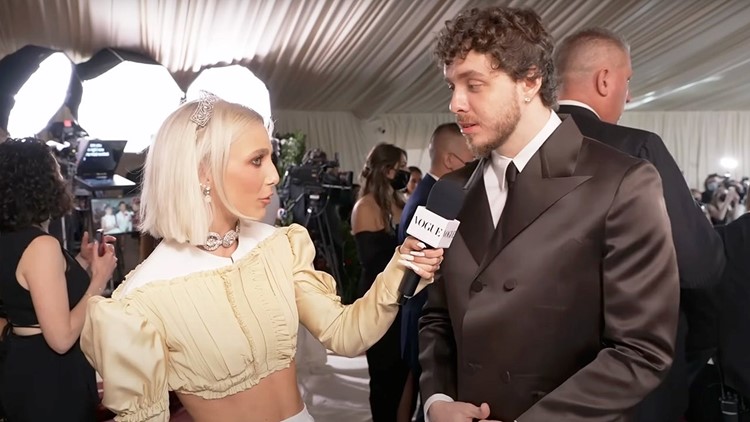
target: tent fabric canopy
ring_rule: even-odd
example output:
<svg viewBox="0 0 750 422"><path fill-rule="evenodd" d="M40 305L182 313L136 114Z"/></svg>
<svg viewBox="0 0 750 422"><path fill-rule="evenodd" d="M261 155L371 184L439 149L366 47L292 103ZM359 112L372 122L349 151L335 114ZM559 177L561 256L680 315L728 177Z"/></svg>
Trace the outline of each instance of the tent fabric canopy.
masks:
<svg viewBox="0 0 750 422"><path fill-rule="evenodd" d="M465 8L498 5L532 8L540 14L556 40L586 26L602 26L618 32L630 41L634 75L630 85L633 101L621 122L660 133L693 186L697 186L707 172L720 171L718 160L726 155L739 159L738 175L750 173L750 90L744 88L750 85L750 2L742 0L703 1L631 0L415 0L56 0L50 1L0 0L0 58L29 44L59 48L80 64L105 47L113 47L141 53L166 66L184 92L203 68L237 63L247 67L268 86L277 131L301 131L308 135L308 146L339 152L343 168L358 170L367 151L377 141L393 142L409 150L411 164L427 165L423 149L435 124L453 120L447 109L450 93L431 54L435 36L446 21Z"/></svg>
<svg viewBox="0 0 750 422"><path fill-rule="evenodd" d="M428 113L445 111L449 93L430 54L435 35L444 22L464 8L494 4L530 7L540 13L557 40L583 26L600 25L616 31L630 40L635 73L631 86L636 110L750 110L750 90L736 88L750 84L750 24L750 2L742 1L575 0L567 1L544 0L510 1L464 0L401 1L397 0L184 0L69 0L43 1L7 0L0 3L0 57L31 43L63 49L78 64L104 47L116 47L145 53L168 68L184 91L202 68L219 64L242 63L268 85L274 110L352 111L357 118L366 119L385 113Z"/></svg>

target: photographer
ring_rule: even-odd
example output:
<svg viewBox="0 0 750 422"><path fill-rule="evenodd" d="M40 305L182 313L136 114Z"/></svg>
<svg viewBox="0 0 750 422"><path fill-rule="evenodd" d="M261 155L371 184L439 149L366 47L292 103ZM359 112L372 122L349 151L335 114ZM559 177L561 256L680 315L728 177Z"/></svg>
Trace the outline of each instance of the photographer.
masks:
<svg viewBox="0 0 750 422"><path fill-rule="evenodd" d="M2 338L7 352L3 364L3 383L0 394L9 421L45 422L51 420L76 421L93 421L98 398L94 372L81 351L79 344L88 298L101 294L115 267L114 247L108 245L102 257L97 251L98 243L88 243L88 234L84 232L80 254L73 258L48 231L50 221L62 217L72 208L72 201L56 160L43 142L35 139L8 140L0 144L0 265L0 292L8 322ZM106 240L115 241L109 235Z"/></svg>
<svg viewBox="0 0 750 422"><path fill-rule="evenodd" d="M740 203L745 192L744 186L740 183L726 178L714 191L710 202L707 207L712 222L715 226L726 224L732 221L744 212L744 205L740 207Z"/></svg>

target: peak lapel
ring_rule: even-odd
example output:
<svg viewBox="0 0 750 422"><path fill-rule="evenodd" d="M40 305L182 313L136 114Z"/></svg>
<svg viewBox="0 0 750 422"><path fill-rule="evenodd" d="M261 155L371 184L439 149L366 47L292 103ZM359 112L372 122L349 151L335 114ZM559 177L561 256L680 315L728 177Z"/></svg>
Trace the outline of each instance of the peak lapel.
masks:
<svg viewBox="0 0 750 422"><path fill-rule="evenodd" d="M567 118L563 122L531 159L518 176L501 218L503 229L502 235L494 237L485 257L480 266L480 271L484 270L503 248L560 199L588 180L592 176L580 175L573 175L583 138L571 118Z"/></svg>
<svg viewBox="0 0 750 422"><path fill-rule="evenodd" d="M461 222L459 228L459 232L463 240L477 264L481 263L483 258L486 253L494 227L485 188L484 179L484 170L486 163L486 159L482 159L478 163L473 173L467 189L464 205L457 219Z"/></svg>

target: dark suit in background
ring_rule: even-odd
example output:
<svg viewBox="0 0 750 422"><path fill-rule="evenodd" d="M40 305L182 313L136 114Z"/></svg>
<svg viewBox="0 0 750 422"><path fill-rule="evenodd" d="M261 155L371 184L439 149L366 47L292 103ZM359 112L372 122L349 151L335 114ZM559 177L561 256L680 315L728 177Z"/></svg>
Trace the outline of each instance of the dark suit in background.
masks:
<svg viewBox="0 0 750 422"><path fill-rule="evenodd" d="M401 331L401 344L402 356L409 366L417 387L421 371L419 363L418 328L419 318L427 298L427 291L423 290L407 302L402 308ZM398 243L402 244L407 236L406 231L418 206L426 205L429 194L437 180L427 172L407 201L402 213L398 233ZM419 406L419 411L417 415L417 421L424 421L424 415L422 405L425 398L421 398Z"/></svg>
<svg viewBox="0 0 750 422"><path fill-rule="evenodd" d="M719 361L723 370L726 384L747 398L750 398L750 214L746 214L726 226L717 228L723 237L727 259L727 265L718 289L719 297L719 305L716 310L719 315L719 328L718 332L719 350Z"/></svg>
<svg viewBox="0 0 750 422"><path fill-rule="evenodd" d="M706 288L716 283L721 276L725 264L724 251L720 238L695 202L679 168L659 136L647 131L616 125L601 121L593 112L583 107L571 105L561 105L558 113L571 115L583 135L597 140L628 154L651 162L658 171L662 181L664 199L671 224L680 277L681 295L680 318L673 366L664 382L638 406L637 420L645 422L674 422L679 420L687 408L689 383L714 352L699 338L691 339L693 344L686 352L689 326L694 323L698 325L707 312L712 311L705 303Z"/></svg>
<svg viewBox="0 0 750 422"><path fill-rule="evenodd" d="M745 405L750 404L750 328L750 239L750 214L745 214L728 225L715 227L723 240L727 263L720 282L705 299L706 307L712 311L706 313L706 317L700 326L690 325L690 332L718 349L713 365L707 365L691 388L691 398L690 409L687 420L691 422L724 422L720 409L719 401L722 377L725 385L744 397ZM750 421L750 412L740 412L739 421Z"/></svg>

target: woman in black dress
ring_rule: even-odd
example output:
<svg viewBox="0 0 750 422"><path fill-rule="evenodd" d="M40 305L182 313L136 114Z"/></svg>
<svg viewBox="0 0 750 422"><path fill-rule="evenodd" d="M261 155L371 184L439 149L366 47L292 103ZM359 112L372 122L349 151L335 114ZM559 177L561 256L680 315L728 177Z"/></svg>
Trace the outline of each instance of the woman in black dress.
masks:
<svg viewBox="0 0 750 422"><path fill-rule="evenodd" d="M401 191L406 187L410 174L407 170L407 156L404 150L393 145L382 143L374 147L368 155L365 166L360 175L362 185L360 191L359 198L352 211L352 228L362 269L358 296L360 297L369 289L378 273L382 271L388 263L397 245L397 227L404 205L404 198ZM409 369L400 352L400 321L400 313L384 337L367 351L368 370L370 377L370 406L374 422L398 422L411 420L410 409L411 398L405 389Z"/></svg>
<svg viewBox="0 0 750 422"><path fill-rule="evenodd" d="M50 235L47 230L50 220L61 217L71 209L72 202L56 161L45 144L37 139L8 140L0 144L0 295L8 321L2 337L6 354L2 365L3 379L0 395L8 422L94 421L98 397L94 370L88 363L80 349L79 343L88 297L101 294L117 263L110 244L102 257L96 252L98 244L88 242L88 235L84 234L81 253L74 258L65 251L57 239Z"/></svg>

